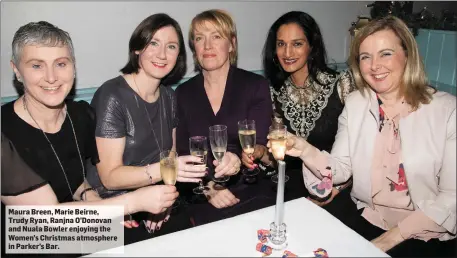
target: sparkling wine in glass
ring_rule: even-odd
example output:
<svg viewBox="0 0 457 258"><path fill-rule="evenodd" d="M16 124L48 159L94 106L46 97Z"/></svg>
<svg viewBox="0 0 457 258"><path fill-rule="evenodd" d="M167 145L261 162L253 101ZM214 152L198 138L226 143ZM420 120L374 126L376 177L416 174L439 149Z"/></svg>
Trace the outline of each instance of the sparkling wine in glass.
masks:
<svg viewBox="0 0 457 258"><path fill-rule="evenodd" d="M287 137L287 128L285 125L281 124L276 124L269 127L269 136L273 157L278 161L283 161L285 156ZM273 175L275 176L272 176L271 180L276 183L278 182L278 175ZM289 178L286 174L285 179L286 183L289 179Z"/></svg>
<svg viewBox="0 0 457 258"><path fill-rule="evenodd" d="M167 150L160 153L160 170L163 182L167 185L175 185L176 183L178 170L177 161L178 155L175 151L171 151Z"/></svg>
<svg viewBox="0 0 457 258"><path fill-rule="evenodd" d="M165 150L167 151L162 151L160 154L160 171L163 182L167 185L175 185L177 180L178 170L178 156L177 152L169 150ZM176 200L173 204L172 209L173 209L177 208L180 204L179 200Z"/></svg>
<svg viewBox="0 0 457 258"><path fill-rule="evenodd" d="M255 121L253 120L249 120L245 119L238 122L238 132L241 146L244 152L250 157L251 157L254 152L256 143L256 132ZM250 177L253 176L257 175L259 173L259 169L255 168L251 170L245 167L244 167L241 172L246 176Z"/></svg>
<svg viewBox="0 0 457 258"><path fill-rule="evenodd" d="M196 162L192 165L197 166L201 166L206 168L207 164L207 154L208 150L207 137L203 136L194 136L189 138L189 144L190 154L193 156L200 158L203 161L199 162ZM205 191L209 190L209 188L204 186L203 184L203 180L201 180L199 184L200 185L193 189L194 194L204 194Z"/></svg>
<svg viewBox="0 0 457 258"><path fill-rule="evenodd" d="M212 153L215 159L221 164L227 149L227 126L223 125L214 125L209 127L209 136L211 148ZM214 177L213 176L213 181L217 183L223 183L228 181L230 177L228 176L223 176L218 178Z"/></svg>

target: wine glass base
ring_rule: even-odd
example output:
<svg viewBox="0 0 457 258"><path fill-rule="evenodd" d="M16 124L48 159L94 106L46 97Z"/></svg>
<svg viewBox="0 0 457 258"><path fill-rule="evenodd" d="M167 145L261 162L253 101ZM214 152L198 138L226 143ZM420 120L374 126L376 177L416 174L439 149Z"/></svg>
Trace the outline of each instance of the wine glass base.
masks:
<svg viewBox="0 0 457 258"><path fill-rule="evenodd" d="M248 184L253 184L257 182L257 176L244 176L243 178L245 183Z"/></svg>
<svg viewBox="0 0 457 258"><path fill-rule="evenodd" d="M199 186L193 189L193 191L194 194L202 195L203 194L210 189L208 188L210 187L202 186L201 187Z"/></svg>
<svg viewBox="0 0 457 258"><path fill-rule="evenodd" d="M251 170L247 168L243 168L241 172L244 176L248 177L252 177L258 175L260 171L258 168L255 168Z"/></svg>
<svg viewBox="0 0 457 258"><path fill-rule="evenodd" d="M278 175L274 175L271 177L271 181L275 183L278 183ZM289 176L287 175L285 175L284 181L285 183L289 180Z"/></svg>
<svg viewBox="0 0 457 258"><path fill-rule="evenodd" d="M218 177L220 178L213 177L212 181L214 181L216 183L224 183L228 181L229 181L230 177L228 176L224 176L222 177Z"/></svg>

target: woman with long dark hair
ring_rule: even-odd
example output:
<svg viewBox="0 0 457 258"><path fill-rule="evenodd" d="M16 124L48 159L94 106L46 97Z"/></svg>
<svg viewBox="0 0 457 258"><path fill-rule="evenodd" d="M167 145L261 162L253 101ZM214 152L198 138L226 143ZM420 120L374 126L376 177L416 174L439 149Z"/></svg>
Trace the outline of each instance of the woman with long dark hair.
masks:
<svg viewBox="0 0 457 258"><path fill-rule="evenodd" d="M343 110L345 97L354 87L350 71L345 71L340 73L330 68L327 63L325 46L319 26L313 18L305 12L291 11L278 18L269 29L263 52L263 63L265 75L271 84L270 88L274 109L274 118L273 123L281 123L286 125L290 133L306 138L309 142L322 149L330 151L336 135L338 123L338 117ZM249 158L243 154L243 163L249 168L253 166L253 160L260 159L266 165L271 165L275 160L264 161L269 159L268 153L265 146L257 145L253 156ZM301 160L289 157L286 161L288 169L301 168ZM329 202L342 188L338 186L329 200L323 200L316 197L314 200L321 205ZM344 183L343 188L349 185Z"/></svg>

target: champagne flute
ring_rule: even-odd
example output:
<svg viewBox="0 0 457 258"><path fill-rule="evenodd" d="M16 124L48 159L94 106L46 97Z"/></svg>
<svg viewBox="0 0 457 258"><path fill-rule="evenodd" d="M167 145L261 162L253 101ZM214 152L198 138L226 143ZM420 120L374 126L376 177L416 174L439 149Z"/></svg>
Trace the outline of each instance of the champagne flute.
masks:
<svg viewBox="0 0 457 258"><path fill-rule="evenodd" d="M176 151L168 150L160 152L160 171L162 179L165 185L175 185L177 180L178 170L178 155ZM173 209L177 208L180 204L179 200L176 200L173 204L172 209Z"/></svg>
<svg viewBox="0 0 457 258"><path fill-rule="evenodd" d="M215 159L221 164L227 149L227 126L223 125L214 125L209 127L209 136L212 153ZM213 181L217 183L223 183L228 181L230 177L228 176L223 176L219 178L213 177Z"/></svg>
<svg viewBox="0 0 457 258"><path fill-rule="evenodd" d="M249 120L245 119L238 122L238 132L241 146L243 150L248 156L250 158L251 158L254 152L256 143L256 132L255 121L253 120ZM255 168L251 170L245 167L244 167L241 172L246 176L248 177L252 177L258 174L260 169L256 168Z"/></svg>
<svg viewBox="0 0 457 258"><path fill-rule="evenodd" d="M178 170L178 155L175 151L168 150L160 152L160 173L163 181L165 185L175 185L177 180ZM151 230L152 222L148 227L146 220L142 220L143 223L148 233L155 233ZM179 206L180 202L176 200L171 208L171 210ZM167 213L169 208L163 213Z"/></svg>
<svg viewBox="0 0 457 258"><path fill-rule="evenodd" d="M279 161L283 161L285 156L287 137L287 128L285 125L281 124L275 124L269 127L269 135L272 153L275 160ZM278 175L276 174L277 175L272 176L271 180L276 183L278 182ZM286 174L285 178L285 182L286 182L290 179L289 178Z"/></svg>
<svg viewBox="0 0 457 258"><path fill-rule="evenodd" d="M178 171L178 167L177 162L178 154L174 151L166 150L168 151L162 151L160 154L160 171L163 182L167 185L175 185L176 183Z"/></svg>
<svg viewBox="0 0 457 258"><path fill-rule="evenodd" d="M194 136L189 138L189 145L190 153L191 155L196 157L201 158L202 162L196 163L194 163L194 166L199 166L206 167L207 165L207 152L208 150L207 137L203 136ZM201 180L199 184L200 185L193 189L194 194L204 194L205 191L209 190L209 188L204 186L203 184L203 180Z"/></svg>

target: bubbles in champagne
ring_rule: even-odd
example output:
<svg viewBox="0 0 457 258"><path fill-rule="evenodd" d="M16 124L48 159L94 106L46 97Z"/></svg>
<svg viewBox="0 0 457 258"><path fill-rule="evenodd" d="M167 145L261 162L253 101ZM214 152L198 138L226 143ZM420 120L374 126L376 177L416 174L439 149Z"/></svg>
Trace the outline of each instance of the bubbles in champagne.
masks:
<svg viewBox="0 0 457 258"><path fill-rule="evenodd" d="M284 160L285 153L286 149L286 141L287 139L285 134L284 131L276 130L270 132L269 137L270 135L270 140L272 153L275 159L278 160Z"/></svg>
<svg viewBox="0 0 457 258"><path fill-rule="evenodd" d="M241 146L244 152L248 154L253 154L254 152L254 147L256 143L256 130L239 130L239 137Z"/></svg>
<svg viewBox="0 0 457 258"><path fill-rule="evenodd" d="M177 178L177 167L176 160L173 158L165 158L160 161L160 171L163 182L167 185L175 185Z"/></svg>

